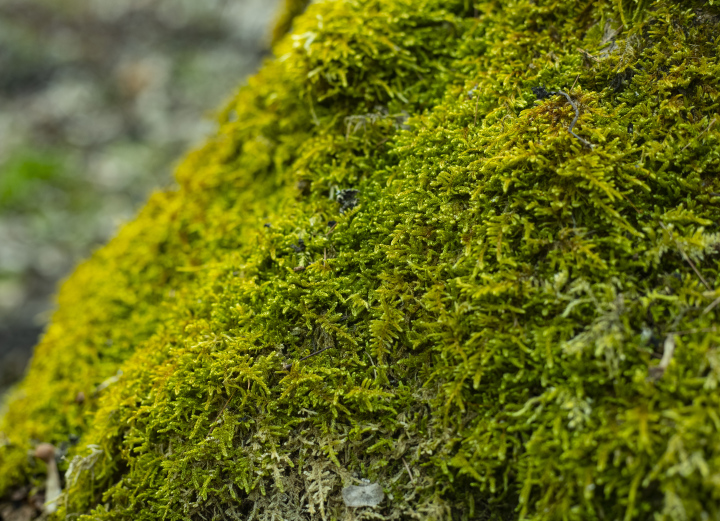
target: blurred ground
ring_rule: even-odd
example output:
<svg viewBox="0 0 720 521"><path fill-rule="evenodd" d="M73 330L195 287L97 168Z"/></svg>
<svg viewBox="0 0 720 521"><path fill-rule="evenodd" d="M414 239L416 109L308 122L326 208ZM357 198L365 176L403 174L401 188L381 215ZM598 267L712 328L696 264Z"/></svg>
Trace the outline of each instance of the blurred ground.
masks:
<svg viewBox="0 0 720 521"><path fill-rule="evenodd" d="M0 391L19 378L49 314L56 284L78 261L110 237L121 223L131 217L152 188L169 185L174 160L215 127L205 116L233 92L237 84L256 69L267 50L270 28L280 0L0 0Z"/></svg>

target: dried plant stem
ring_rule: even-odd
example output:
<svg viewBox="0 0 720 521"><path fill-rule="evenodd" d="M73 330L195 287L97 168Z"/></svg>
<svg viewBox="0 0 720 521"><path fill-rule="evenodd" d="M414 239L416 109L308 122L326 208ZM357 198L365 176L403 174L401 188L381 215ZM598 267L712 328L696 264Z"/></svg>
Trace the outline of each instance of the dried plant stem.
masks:
<svg viewBox="0 0 720 521"><path fill-rule="evenodd" d="M329 346L322 349L316 351L298 360L298 362L303 361L307 359L323 352L329 349L334 346Z"/></svg>
<svg viewBox="0 0 720 521"><path fill-rule="evenodd" d="M561 95L565 97L568 101L572 107L575 113L575 116L570 125L568 129L568 132L586 146L592 148L595 146L592 144L575 133L574 133L573 129L579 118L580 113L578 108L570 96L566 93L562 91L555 91L552 93Z"/></svg>
<svg viewBox="0 0 720 521"><path fill-rule="evenodd" d="M664 224L665 223L659 222L660 226L667 232L669 233L673 241L680 252L684 259L691 267L697 275L704 285L708 291L713 291L706 280L699 271L694 263L685 252L672 233Z"/></svg>
<svg viewBox="0 0 720 521"><path fill-rule="evenodd" d="M208 437L212 433L218 421L232 399L235 395L237 391L237 389L236 388L227 400L218 414L212 423L210 430L208 433Z"/></svg>
<svg viewBox="0 0 720 521"><path fill-rule="evenodd" d="M579 78L580 74L578 74L575 79L573 84L570 90L571 93L576 85Z"/></svg>
<svg viewBox="0 0 720 521"><path fill-rule="evenodd" d="M669 334L666 338L663 347L663 355L659 365L649 368L649 372L648 379L651 381L657 381L662 377L669 366L673 356L676 344L674 334Z"/></svg>
<svg viewBox="0 0 720 521"><path fill-rule="evenodd" d="M415 482L414 477L409 467L404 458L402 458L402 461L409 476L413 485L415 485Z"/></svg>
<svg viewBox="0 0 720 521"><path fill-rule="evenodd" d="M323 348L312 353L298 360L297 362L300 362L306 360L323 352L335 346L329 346L324 348ZM290 364L285 364L284 363L283 368L288 371L292 369L293 363L288 363Z"/></svg>
<svg viewBox="0 0 720 521"><path fill-rule="evenodd" d="M707 127L701 132L698 134L697 138L699 138L704 134L711 129L711 128L716 122L717 118L713 118L709 123ZM688 146L693 142L691 141L690 141L680 150L683 151L688 148Z"/></svg>
<svg viewBox="0 0 720 521"><path fill-rule="evenodd" d="M710 304L704 309L701 315L702 316L708 313L714 309L719 303L720 305L720 297L718 297Z"/></svg>
<svg viewBox="0 0 720 521"><path fill-rule="evenodd" d="M718 328L714 327L709 328L691 329L687 330L675 331L668 334L678 336L700 333L716 332Z"/></svg>

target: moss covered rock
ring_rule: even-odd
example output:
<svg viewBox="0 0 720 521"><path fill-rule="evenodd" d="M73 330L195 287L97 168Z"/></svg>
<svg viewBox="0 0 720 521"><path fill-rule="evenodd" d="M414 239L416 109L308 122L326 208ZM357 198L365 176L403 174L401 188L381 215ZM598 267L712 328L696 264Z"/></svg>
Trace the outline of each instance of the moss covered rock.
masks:
<svg viewBox="0 0 720 521"><path fill-rule="evenodd" d="M44 468L26 455L35 443L71 443L58 518L116 520L195 519L361 519L688 520L720 518L719 269L720 172L718 9L709 2L550 1L342 0L312 3L276 47L276 57L227 105L219 132L178 167L178 189L155 194L133 223L76 270L60 291L58 309L24 381L10 399L1 424L0 491L43 477ZM371 483L381 486L385 497L377 506L345 507L342 490Z"/></svg>

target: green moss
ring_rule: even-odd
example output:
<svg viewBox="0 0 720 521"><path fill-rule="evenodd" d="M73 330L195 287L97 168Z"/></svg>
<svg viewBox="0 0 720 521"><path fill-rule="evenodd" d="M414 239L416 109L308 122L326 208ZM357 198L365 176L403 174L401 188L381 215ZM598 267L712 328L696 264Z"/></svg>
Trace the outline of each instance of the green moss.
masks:
<svg viewBox="0 0 720 521"><path fill-rule="evenodd" d="M38 348L27 378L11 399L1 427L6 441L0 452L0 491L35 476L25 453L37 441L61 442L80 434L59 517L86 519L624 519L718 519L719 418L718 316L719 172L717 8L699 3L543 2L347 1L313 3L276 48L277 55L227 107L219 133L180 165L177 191L158 193L118 237L78 268L62 289L53 323ZM342 504L340 489L363 478L381 484L388 496L380 506L349 511ZM537 101L532 88L568 93Z"/></svg>
<svg viewBox="0 0 720 521"><path fill-rule="evenodd" d="M303 13L309 4L311 0L284 0L282 7L276 21L273 29L272 40L273 45L277 44L286 34L292 30L293 20L298 16Z"/></svg>

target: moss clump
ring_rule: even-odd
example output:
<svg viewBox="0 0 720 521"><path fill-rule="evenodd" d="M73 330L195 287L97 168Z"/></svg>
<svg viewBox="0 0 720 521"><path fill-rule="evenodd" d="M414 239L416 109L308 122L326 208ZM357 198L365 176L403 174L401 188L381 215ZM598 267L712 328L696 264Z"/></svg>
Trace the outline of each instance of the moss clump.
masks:
<svg viewBox="0 0 720 521"><path fill-rule="evenodd" d="M292 28L292 24L294 19L305 11L311 0L284 0L282 7L276 21L273 29L272 40L273 45L277 44Z"/></svg>
<svg viewBox="0 0 720 521"><path fill-rule="evenodd" d="M178 190L156 194L134 222L75 272L60 292L58 311L3 419L4 444L0 453L0 490L35 476L25 452L36 441L59 443L78 435L58 517L81 519L407 519L646 520L717 519L720 415L719 305L720 132L717 128L720 71L716 40L718 9L701 3L532 1L502 2L351 0L313 3L276 48L277 56L228 104L217 136L184 160L177 172ZM340 490L363 479L381 484L388 497L377 507L346 510Z"/></svg>

